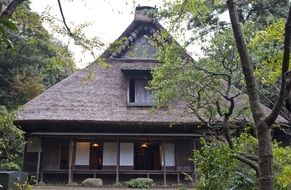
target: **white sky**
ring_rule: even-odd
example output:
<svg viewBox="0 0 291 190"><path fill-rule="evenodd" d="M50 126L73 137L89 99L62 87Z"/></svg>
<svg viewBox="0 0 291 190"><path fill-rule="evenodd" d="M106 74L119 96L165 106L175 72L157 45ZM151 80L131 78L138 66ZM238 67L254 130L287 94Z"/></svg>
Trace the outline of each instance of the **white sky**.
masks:
<svg viewBox="0 0 291 190"><path fill-rule="evenodd" d="M134 9L138 4L142 6L155 6L159 7L163 1L160 0L62 0L62 5L66 20L69 26L71 22L76 24L80 24L86 22L93 23L85 32L87 36L96 36L100 38L103 43L107 44L112 43L126 28L132 21L134 17ZM31 0L31 6L32 10L41 14L49 5L51 8L51 15L53 15L57 18L61 20L61 16L59 10L57 0ZM85 67L87 64L93 61L93 57L88 54L84 54L81 49L71 44L69 47L74 54L74 58L78 67L81 68Z"/></svg>

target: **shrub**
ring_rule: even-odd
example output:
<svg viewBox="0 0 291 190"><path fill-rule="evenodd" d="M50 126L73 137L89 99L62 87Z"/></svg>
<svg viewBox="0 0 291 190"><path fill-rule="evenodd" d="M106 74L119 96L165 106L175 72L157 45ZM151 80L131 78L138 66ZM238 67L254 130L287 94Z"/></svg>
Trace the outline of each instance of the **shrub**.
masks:
<svg viewBox="0 0 291 190"><path fill-rule="evenodd" d="M23 132L17 128L13 124L14 114L13 112L9 112L6 108L0 105L0 167L1 169L12 170L19 170L20 167L21 169L23 154L24 140L23 136ZM15 166L18 165L18 167Z"/></svg>
<svg viewBox="0 0 291 190"><path fill-rule="evenodd" d="M257 139L246 133L242 133L240 137L234 140L235 146L232 151L225 142L214 139L210 142L208 142L202 139L201 142L203 146L200 150L195 150L193 156L192 160L197 166L198 173L200 176L198 183L197 190L204 190L212 189L221 190L254 190L258 188L257 185L258 183L255 171L248 166L236 160L234 155L257 155ZM275 189L280 190L286 190L291 189L291 147L281 147L279 143L273 140L274 171L275 176Z"/></svg>
<svg viewBox="0 0 291 190"><path fill-rule="evenodd" d="M9 163L0 163L0 170L14 170L19 171L20 169L19 165L16 164L12 162L7 162Z"/></svg>
<svg viewBox="0 0 291 190"><path fill-rule="evenodd" d="M126 185L130 188L139 188L146 189L151 187L153 183L154 182L150 179L146 178L135 178L137 179L132 179L129 181L125 182Z"/></svg>
<svg viewBox="0 0 291 190"><path fill-rule="evenodd" d="M187 190L187 188L185 187L180 187L179 190Z"/></svg>
<svg viewBox="0 0 291 190"><path fill-rule="evenodd" d="M16 187L17 190L32 190L32 187L27 181L22 184L18 183L15 183Z"/></svg>

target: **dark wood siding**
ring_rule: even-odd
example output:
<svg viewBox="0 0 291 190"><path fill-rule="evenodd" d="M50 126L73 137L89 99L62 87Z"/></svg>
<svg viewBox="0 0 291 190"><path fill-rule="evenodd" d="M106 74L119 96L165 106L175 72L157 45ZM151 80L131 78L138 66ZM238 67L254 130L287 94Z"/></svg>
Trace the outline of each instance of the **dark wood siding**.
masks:
<svg viewBox="0 0 291 190"><path fill-rule="evenodd" d="M30 172L36 172L37 168L38 153L36 152L25 152L24 155L23 167L23 171Z"/></svg>
<svg viewBox="0 0 291 190"><path fill-rule="evenodd" d="M193 142L188 140L189 141L182 141L176 142L176 166L178 171L190 171L192 170L193 162L192 164L190 160L189 162L189 158L191 158L193 147Z"/></svg>
<svg viewBox="0 0 291 190"><path fill-rule="evenodd" d="M54 140L44 140L43 143L43 170L56 170L60 169L60 144L58 141Z"/></svg>

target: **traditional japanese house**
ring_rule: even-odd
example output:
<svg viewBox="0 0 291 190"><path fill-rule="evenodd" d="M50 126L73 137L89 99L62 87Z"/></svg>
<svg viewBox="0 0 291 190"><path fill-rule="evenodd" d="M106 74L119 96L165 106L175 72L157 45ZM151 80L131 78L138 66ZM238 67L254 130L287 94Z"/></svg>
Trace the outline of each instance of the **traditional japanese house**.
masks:
<svg viewBox="0 0 291 190"><path fill-rule="evenodd" d="M18 114L14 123L26 132L26 142L24 158L23 170L32 175L36 175L37 181L49 182L58 179L69 183L77 182L88 177L95 177L102 178L105 183L118 183L134 177L149 177L162 184L173 183L185 183L185 173L192 175L195 170L195 165L187 159L191 157L192 150L199 146L199 139L206 131L197 127L201 122L193 115L185 113L185 107L183 103L178 103L171 105L166 109L153 111L152 107L154 103L151 96L151 91L147 88L148 82L151 78L150 70L160 63L155 59L156 51L149 37L164 28L156 20L144 13L155 10L151 7L137 7L134 20L118 39L121 46L115 49L106 50L101 57L105 59L109 66L105 68L101 64L95 63L58 83L24 105L23 109Z"/></svg>

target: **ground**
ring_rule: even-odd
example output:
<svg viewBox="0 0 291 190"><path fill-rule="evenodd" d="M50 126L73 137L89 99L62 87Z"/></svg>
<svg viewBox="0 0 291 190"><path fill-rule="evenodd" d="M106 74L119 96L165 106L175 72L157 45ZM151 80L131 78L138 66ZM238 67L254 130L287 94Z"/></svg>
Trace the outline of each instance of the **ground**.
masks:
<svg viewBox="0 0 291 190"><path fill-rule="evenodd" d="M120 190L118 189L125 190L134 190L133 188L119 187L106 186L99 188L88 188L80 186L51 186L48 185L44 186L33 186L33 190L80 190L78 189L85 190L97 190L95 189L102 190ZM168 186L164 187L154 187L149 189L160 190L164 190L168 189L175 190L179 190L179 187L175 187ZM186 188L190 190L191 189L193 190L193 188ZM141 189L137 189L135 190L139 190Z"/></svg>

